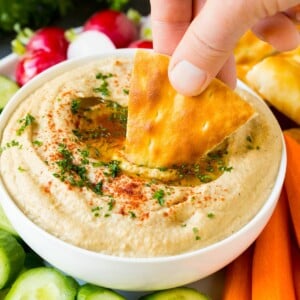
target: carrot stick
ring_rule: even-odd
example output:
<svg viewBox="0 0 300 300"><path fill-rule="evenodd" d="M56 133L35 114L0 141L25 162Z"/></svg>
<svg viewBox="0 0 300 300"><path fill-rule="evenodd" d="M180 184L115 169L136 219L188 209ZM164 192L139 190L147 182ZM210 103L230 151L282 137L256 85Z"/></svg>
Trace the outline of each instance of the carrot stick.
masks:
<svg viewBox="0 0 300 300"><path fill-rule="evenodd" d="M293 271L294 283L295 287L296 299L300 299L300 250L296 244L295 242L292 248L292 252L293 266L292 264Z"/></svg>
<svg viewBox="0 0 300 300"><path fill-rule="evenodd" d="M285 190L282 190L278 203L270 220L256 241L254 249L252 272L252 300L278 300L287 299L292 300L296 299L295 295L292 270L291 243L289 225L289 214Z"/></svg>
<svg viewBox="0 0 300 300"><path fill-rule="evenodd" d="M284 183L288 198L288 201L290 209L292 221L299 248L300 246L300 144L289 134L285 131L284 136L286 144L287 154L287 168L285 181Z"/></svg>
<svg viewBox="0 0 300 300"><path fill-rule="evenodd" d="M251 276L253 249L251 245L247 250L226 267L225 282L223 292L222 300L251 300Z"/></svg>

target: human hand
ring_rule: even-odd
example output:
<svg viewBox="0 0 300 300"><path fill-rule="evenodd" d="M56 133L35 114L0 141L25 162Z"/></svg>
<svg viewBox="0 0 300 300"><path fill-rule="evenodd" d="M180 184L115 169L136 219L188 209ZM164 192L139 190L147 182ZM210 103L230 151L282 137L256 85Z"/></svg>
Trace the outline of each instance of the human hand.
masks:
<svg viewBox="0 0 300 300"><path fill-rule="evenodd" d="M201 93L211 81L216 76L233 88L235 87L236 81L235 63L233 55L233 50L238 40L250 27L258 37L271 44L280 51L286 51L297 47L300 42L300 35L292 21L300 21L300 0L192 0L150 0L151 6L151 16L154 50L161 53L172 55L169 68L169 78L171 83L177 91L185 95L196 95Z"/></svg>

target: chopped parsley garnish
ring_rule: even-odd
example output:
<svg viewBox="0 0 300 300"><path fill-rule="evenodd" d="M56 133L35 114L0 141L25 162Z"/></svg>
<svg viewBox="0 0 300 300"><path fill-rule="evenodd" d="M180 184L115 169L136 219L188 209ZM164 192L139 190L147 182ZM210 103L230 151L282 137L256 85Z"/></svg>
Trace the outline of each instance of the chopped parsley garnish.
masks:
<svg viewBox="0 0 300 300"><path fill-rule="evenodd" d="M215 217L215 214L213 213L209 213L208 212L207 217L211 219Z"/></svg>
<svg viewBox="0 0 300 300"><path fill-rule="evenodd" d="M27 170L22 167L20 165L18 168L18 171L23 172Z"/></svg>
<svg viewBox="0 0 300 300"><path fill-rule="evenodd" d="M91 129L81 130L77 129L73 129L72 131L75 136L79 139L83 141L100 138L105 137L107 137L106 138L110 136L110 134L107 129L100 125L98 127Z"/></svg>
<svg viewBox="0 0 300 300"><path fill-rule="evenodd" d="M129 94L129 90L124 88L123 91L124 94L128 95Z"/></svg>
<svg viewBox="0 0 300 300"><path fill-rule="evenodd" d="M111 198L110 199L108 203L108 209L110 212L113 208L115 204L115 199Z"/></svg>
<svg viewBox="0 0 300 300"><path fill-rule="evenodd" d="M82 150L79 150L80 153L82 158L81 163L85 165L88 164L89 164L89 158L88 160L89 155L89 151L86 149Z"/></svg>
<svg viewBox="0 0 300 300"><path fill-rule="evenodd" d="M11 141L6 143L5 146L0 148L0 154L5 150L12 147L18 147L20 149L22 148L22 144L20 144L17 140L13 140Z"/></svg>
<svg viewBox="0 0 300 300"><path fill-rule="evenodd" d="M43 145L43 142L42 142L38 140L35 140L31 143L34 145L38 146L39 147Z"/></svg>
<svg viewBox="0 0 300 300"><path fill-rule="evenodd" d="M207 183L213 180L211 175L207 174L198 174L196 177L203 183Z"/></svg>
<svg viewBox="0 0 300 300"><path fill-rule="evenodd" d="M220 166L219 169L220 171L225 172L229 172L234 168L232 167L228 167L224 165L222 166Z"/></svg>
<svg viewBox="0 0 300 300"><path fill-rule="evenodd" d="M207 154L207 156L202 158L198 163L192 164L188 164L176 165L171 168L177 171L178 181L189 182L189 180L195 184L195 179L199 180L202 183L207 183L213 181L225 171L229 172L234 168L227 166L227 160L226 156L228 153L226 149L226 145L219 149L211 152Z"/></svg>
<svg viewBox="0 0 300 300"><path fill-rule="evenodd" d="M98 195L102 195L103 193L102 189L103 183L101 180L100 182L99 182L93 186L92 185L92 190Z"/></svg>
<svg viewBox="0 0 300 300"><path fill-rule="evenodd" d="M17 134L19 136L24 132L26 128L32 124L35 120L35 119L31 114L27 114L26 116L18 121L21 125L19 129L18 128L16 132Z"/></svg>
<svg viewBox="0 0 300 300"><path fill-rule="evenodd" d="M20 144L17 140L13 140L10 142L6 143L6 146L7 148L20 146Z"/></svg>
<svg viewBox="0 0 300 300"><path fill-rule="evenodd" d="M112 73L104 74L100 72L101 73L97 73L96 75L96 79L106 80L106 79L111 77L114 75Z"/></svg>
<svg viewBox="0 0 300 300"><path fill-rule="evenodd" d="M166 167L159 167L158 170L163 172L168 170L168 168Z"/></svg>
<svg viewBox="0 0 300 300"><path fill-rule="evenodd" d="M100 216L100 210L103 208L99 206L95 206L97 207L93 207L91 210L91 211L94 215L96 217Z"/></svg>
<svg viewBox="0 0 300 300"><path fill-rule="evenodd" d="M79 111L80 106L81 102L81 99L73 99L71 103L71 110L72 114L77 114Z"/></svg>
<svg viewBox="0 0 300 300"><path fill-rule="evenodd" d="M155 191L153 195L153 198L156 199L159 204L159 205L163 206L165 202L164 195L165 197L165 193L164 190L160 189L156 191Z"/></svg>
<svg viewBox="0 0 300 300"><path fill-rule="evenodd" d="M91 190L98 195L102 195L102 188L103 182L94 183L89 180L85 164L87 163L85 162L79 165L74 163L74 159L73 155L67 148L65 144L58 144L58 152L62 158L55 163L59 168L59 172L53 174L53 176L60 179L61 181L66 182L73 186L81 187L85 187ZM87 155L87 153L83 151L84 155ZM82 155L82 150L81 153Z"/></svg>
<svg viewBox="0 0 300 300"><path fill-rule="evenodd" d="M193 227L193 232L195 236L195 240L200 240L201 238L199 235L199 229L197 227Z"/></svg>
<svg viewBox="0 0 300 300"><path fill-rule="evenodd" d="M96 79L102 80L100 86L93 89L93 91L99 93L103 96L105 97L110 96L110 92L108 88L109 86L107 79L113 76L114 75L110 73L108 74L107 74L100 73L96 74Z"/></svg>
<svg viewBox="0 0 300 300"><path fill-rule="evenodd" d="M247 149L251 150L254 149L258 150L261 148L257 145L256 147L254 144L254 140L252 136L251 135L247 135L246 138L246 145Z"/></svg>
<svg viewBox="0 0 300 300"><path fill-rule="evenodd" d="M120 123L124 128L126 128L127 122L128 111L127 107L124 107L119 104L116 102L107 100L106 102L106 106L112 110L112 112L109 118L112 121L116 121Z"/></svg>
<svg viewBox="0 0 300 300"><path fill-rule="evenodd" d="M113 177L114 178L118 176L121 170L120 166L120 161L114 160L111 161L107 163L103 163L103 165L107 167L108 171L103 173L107 176Z"/></svg>
<svg viewBox="0 0 300 300"><path fill-rule="evenodd" d="M254 142L253 141L253 139L249 134L246 138L246 140L250 143Z"/></svg>
<svg viewBox="0 0 300 300"><path fill-rule="evenodd" d="M128 213L132 219L136 218L136 214L132 211L128 211Z"/></svg>

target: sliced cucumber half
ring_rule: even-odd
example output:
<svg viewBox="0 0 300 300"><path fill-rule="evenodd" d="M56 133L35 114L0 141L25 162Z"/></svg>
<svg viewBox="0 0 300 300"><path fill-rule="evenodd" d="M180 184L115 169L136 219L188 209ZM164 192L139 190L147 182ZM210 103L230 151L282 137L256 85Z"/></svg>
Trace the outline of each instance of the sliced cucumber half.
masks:
<svg viewBox="0 0 300 300"><path fill-rule="evenodd" d="M155 292L141 297L140 300L209 300L209 298L205 295L192 288L184 287L177 287L179 288L175 288L162 291Z"/></svg>
<svg viewBox="0 0 300 300"><path fill-rule="evenodd" d="M3 209L1 205L0 206L0 229L1 229L10 233L16 236L18 236L18 234L17 233L13 227L5 214Z"/></svg>
<svg viewBox="0 0 300 300"><path fill-rule="evenodd" d="M14 280L22 269L24 265L25 256L25 252L23 248L19 243L15 237L6 231L0 230L0 289L4 288Z"/></svg>
<svg viewBox="0 0 300 300"><path fill-rule="evenodd" d="M79 289L77 297L77 300L125 300L125 298L116 292L110 289L90 284L83 284Z"/></svg>
<svg viewBox="0 0 300 300"><path fill-rule="evenodd" d="M17 91L19 88L19 86L11 79L3 75L0 75L0 112L2 111L4 107L10 99Z"/></svg>
<svg viewBox="0 0 300 300"><path fill-rule="evenodd" d="M53 268L49 267L41 267L37 268L31 269L21 274L13 284L10 290L4 300L20 300L24 299L29 300L58 300L74 300L76 296L78 287L78 283L72 278L63 274L57 270Z"/></svg>

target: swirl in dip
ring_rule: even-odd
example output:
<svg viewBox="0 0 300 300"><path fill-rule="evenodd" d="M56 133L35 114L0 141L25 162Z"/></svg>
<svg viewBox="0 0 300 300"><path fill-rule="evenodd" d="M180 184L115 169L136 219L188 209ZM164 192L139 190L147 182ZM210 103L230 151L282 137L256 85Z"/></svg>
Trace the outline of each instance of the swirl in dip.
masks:
<svg viewBox="0 0 300 300"><path fill-rule="evenodd" d="M13 113L3 133L1 144L1 155L0 166L2 181L17 205L31 220L46 231L67 242L86 249L110 255L132 257L156 257L184 253L209 245L226 237L238 230L254 216L264 203L273 186L279 166L282 149L280 129L264 103L242 91L238 92L256 109L256 115L198 163L175 166L170 168L153 168L132 164L123 157L126 130L128 97L133 60L125 57L101 59L67 72L46 83L25 99Z"/></svg>

